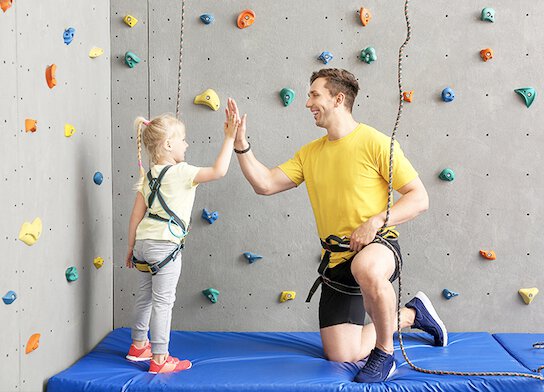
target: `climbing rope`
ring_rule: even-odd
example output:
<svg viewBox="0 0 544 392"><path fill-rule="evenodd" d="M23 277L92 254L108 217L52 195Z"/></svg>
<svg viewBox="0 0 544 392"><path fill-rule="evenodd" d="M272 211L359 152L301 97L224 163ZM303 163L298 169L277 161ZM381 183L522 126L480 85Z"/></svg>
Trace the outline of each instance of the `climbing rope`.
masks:
<svg viewBox="0 0 544 392"><path fill-rule="evenodd" d="M403 108L402 70L402 61L404 50L411 37L411 26L408 11L408 6L409 0L405 0L404 12L406 21L407 29L406 39L399 49L398 66L399 105L399 108L395 124L392 132L390 148L389 175L388 198L387 208L385 222L382 228L387 227L390 215L390 210L392 206L393 190L392 182L393 178L393 167L394 147L395 137L399 124ZM416 371L428 374L466 376L513 376L531 378L544 381L544 377L540 375L524 373L510 372L464 372L437 370L433 370L421 368L413 364L408 357L404 347L401 329L401 294L402 290L401 277L402 273L400 271L398 279L398 283L399 291L397 309L397 322L399 343L405 361ZM538 370L538 372L544 368L542 365Z"/></svg>
<svg viewBox="0 0 544 392"><path fill-rule="evenodd" d="M180 49L179 56L178 79L177 99L176 106L176 118L180 119L180 115L181 93L182 71L183 45L183 32L184 28L185 6L185 1L181 0L181 14L180 37Z"/></svg>

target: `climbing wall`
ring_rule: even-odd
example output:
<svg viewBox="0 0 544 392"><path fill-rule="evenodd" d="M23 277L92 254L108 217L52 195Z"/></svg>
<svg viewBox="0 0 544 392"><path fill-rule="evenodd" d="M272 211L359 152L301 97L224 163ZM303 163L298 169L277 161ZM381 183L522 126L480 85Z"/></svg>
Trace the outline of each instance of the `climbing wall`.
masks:
<svg viewBox="0 0 544 392"><path fill-rule="evenodd" d="M0 196L3 212L0 236L3 252L0 279L0 297L12 290L16 296L15 302L0 302L0 391L41 391L48 378L73 363L92 348L112 328L112 227L110 106L109 7L105 2L93 0L82 2L65 1L49 2L14 1L10 9L0 12L0 131L1 135L0 152L3 162L0 172L1 191ZM18 238L24 222L32 222L39 217L42 222L41 235L33 245L27 245ZM56 86L50 89L46 82L46 67L56 63ZM26 355L29 337L40 333L39 347ZM36 225L22 231L28 234L22 237L31 244L40 230ZM69 27L75 28L75 36L69 45L64 44L63 33ZM65 274L68 267L76 267L79 279L69 282ZM105 54L92 60L88 54L94 46L103 48ZM36 132L25 132L25 119L37 120ZM102 172L104 182L99 186L92 181L95 172ZM97 270L92 263L97 256L104 259L103 267ZM65 137L65 124L71 124L75 130L70 137Z"/></svg>
<svg viewBox="0 0 544 392"><path fill-rule="evenodd" d="M539 330L544 320L544 300L538 297L527 307L518 293L518 289L538 287L544 275L540 259L544 249L539 227L544 218L541 204L544 179L540 174L544 137L538 126L544 119L541 97L528 108L514 89L532 87L539 91L544 88L544 76L539 72L544 56L538 45L544 37L544 7L528 0L513 3L411 2L413 36L403 59L404 90L414 90L414 100L406 105L397 138L426 186L431 200L430 210L413 222L401 226L401 245L404 253L403 296L405 301L418 290L425 290L452 331L531 332ZM236 26L237 15L250 5L239 1L221 2L205 0L185 2L181 107L189 145L187 160L194 165L212 165L221 145L226 97L235 97L243 114L248 112L248 134L256 157L270 168L287 160L304 144L323 135L305 106L311 72L323 67L347 68L358 77L361 89L354 108L354 117L390 135L398 107L397 67L398 49L405 37L403 2L345 1L340 5L321 0L309 4L300 0L251 3L256 16L254 24L242 30ZM305 187L270 197L258 196L246 182L234 157L228 175L220 181L199 186L173 314L173 329L208 330L310 331L318 329L317 296L310 305L303 301L315 278L320 247ZM132 188L137 179L136 145L132 123L137 115L151 116L175 111L182 2L170 0L139 2L124 0L112 4L112 36L114 219L115 294L114 327L129 326L138 271L123 269L128 221L134 198ZM216 91L222 104L219 112L193 102L194 97L210 87ZM285 86L297 92L293 103L285 108L278 94ZM374 14L371 22L363 28L356 11L363 5ZM368 64L359 59L360 51L370 46L376 50L377 60ZM141 57L141 62L132 69L122 62L127 50ZM218 212L219 218L211 225L201 218L202 208ZM480 20L483 7L495 7L496 22ZM216 304L211 302L201 292L210 287L220 291ZM293 301L279 303L280 293L286 289L298 293ZM453 170L455 181L442 181L438 176L445 168ZM264 257L251 264L241 255L248 250ZM443 102L441 92L449 86L455 95L453 102ZM121 21L129 13L140 20L132 29ZM326 50L335 56L326 67L317 57ZM489 47L495 56L484 63L479 52ZM206 26L198 17L210 12L216 20ZM479 250L495 251L496 261L481 257ZM441 293L445 288L460 294L447 301Z"/></svg>

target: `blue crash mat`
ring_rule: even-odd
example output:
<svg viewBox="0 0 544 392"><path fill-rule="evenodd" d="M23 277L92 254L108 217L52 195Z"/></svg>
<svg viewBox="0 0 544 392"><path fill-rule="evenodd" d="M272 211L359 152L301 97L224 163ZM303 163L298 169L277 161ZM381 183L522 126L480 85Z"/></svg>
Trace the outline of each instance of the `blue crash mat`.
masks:
<svg viewBox="0 0 544 392"><path fill-rule="evenodd" d="M533 348L533 343L540 342L544 342L544 334L531 334L509 333L500 333L493 335L498 342L515 358L527 368L532 371L536 371L539 367L544 366L544 348L538 349Z"/></svg>
<svg viewBox="0 0 544 392"><path fill-rule="evenodd" d="M523 392L544 391L544 381L518 377L468 377L429 375L414 371L403 359L400 350L395 353L399 367L391 379L384 383L370 384L359 384L351 382L358 369L355 364L330 362L324 359L320 337L317 332L273 333L193 332L172 331L170 349L172 355L190 359L193 363L192 369L174 374L155 376L147 373L148 363L132 363L124 358L130 344L130 329L117 329L112 332L92 351L71 367L50 379L47 388L47 392L75 391L95 392L102 391L124 391L128 392L145 391L200 391L204 392L225 391L239 392L252 391L258 392L277 391L301 392L356 391L443 392L450 391ZM433 369L465 371L495 371L528 372L526 368L513 357L488 333L450 333L450 345L446 348L432 347L427 334L403 334L409 358L418 366Z"/></svg>

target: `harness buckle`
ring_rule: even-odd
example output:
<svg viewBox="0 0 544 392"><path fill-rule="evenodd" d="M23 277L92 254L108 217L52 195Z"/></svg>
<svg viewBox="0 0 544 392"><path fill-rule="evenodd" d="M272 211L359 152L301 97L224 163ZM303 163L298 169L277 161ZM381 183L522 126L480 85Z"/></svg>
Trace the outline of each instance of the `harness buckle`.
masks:
<svg viewBox="0 0 544 392"><path fill-rule="evenodd" d="M161 184L158 180L158 178L152 178L149 182L149 186L152 192L155 192L159 190L161 185Z"/></svg>
<svg viewBox="0 0 544 392"><path fill-rule="evenodd" d="M159 263L155 263L153 264L148 264L149 272L153 275L154 275L160 271L160 268L158 266Z"/></svg>

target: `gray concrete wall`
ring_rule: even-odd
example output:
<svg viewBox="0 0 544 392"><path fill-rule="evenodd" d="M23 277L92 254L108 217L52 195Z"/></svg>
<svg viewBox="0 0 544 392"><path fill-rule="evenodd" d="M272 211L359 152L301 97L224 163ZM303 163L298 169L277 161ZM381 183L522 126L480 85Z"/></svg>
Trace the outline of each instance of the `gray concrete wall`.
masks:
<svg viewBox="0 0 544 392"><path fill-rule="evenodd" d="M534 332L542 328L544 301L539 297L528 307L517 294L518 288L539 286L543 279L540 256L544 251L538 228L544 213L541 207L544 180L539 172L544 137L538 126L544 118L540 96L529 110L513 90L530 85L541 91L544 78L540 70L544 55L539 45L543 37L544 6L525 0L514 2L411 2L413 36L404 59L404 87L415 90L415 102L406 105L398 137L405 152L419 172L431 198L431 209L416 221L400 226L405 261L403 298L407 300L419 288L429 294L451 331ZM361 26L355 13L361 2L300 1L250 2L186 1L182 90L182 114L190 146L186 158L193 165L211 165L221 144L224 102L229 95L236 98L243 113L248 113L248 132L256 157L271 168L291 157L301 145L323 135L304 106L311 72L325 66L315 58L327 49L336 56L329 66L349 69L357 76L362 87L354 108L354 117L390 135L397 111L397 52L406 35L402 1L387 5L373 0L364 3L375 15L368 27ZM309 306L303 301L316 275L319 246L314 220L304 187L268 198L253 194L233 157L232 167L224 180L199 186L193 213L193 229L188 240L173 318L174 329L205 330L317 331L317 296ZM114 327L129 326L137 272L122 268L126 247L126 232L134 195L131 189L137 178L136 147L132 122L136 115L150 116L175 111L181 2L169 0L138 2L123 0L112 5L112 26L114 241L115 279ZM216 89L223 107L218 113L192 103L193 98L207 88ZM234 23L239 12L251 6L258 18L252 27L240 31ZM367 46L375 46L379 60L370 65L358 61L358 52ZM298 93L294 103L285 109L277 94L284 87L291 87ZM122 64L122 55L130 49L144 60L133 70ZM478 20L484 6L495 6L498 20L493 24ZM202 208L217 210L221 217L212 226L200 219ZM445 166L454 169L458 179L448 184L436 178ZM448 105L440 100L440 92L449 85L457 92L457 99ZM211 286L221 291L218 303L212 305L200 292ZM245 251L259 252L265 258L250 266L240 255ZM296 290L297 300L281 304L277 301L282 290ZM479 249L495 249L499 258L493 263L479 257ZM141 22L131 30L120 21L127 12L137 17ZM493 47L496 57L485 64L479 57L480 49ZM205 11L215 15L215 23L204 26L198 18ZM449 302L440 296L445 287L461 294Z"/></svg>
<svg viewBox="0 0 544 392"><path fill-rule="evenodd" d="M0 151L3 161L0 171L0 200L3 212L0 227L0 240L2 244L2 272L0 276L0 296L13 289L19 297L10 305L0 304L0 391L37 391L42 389L49 377L66 368L86 353L112 329L112 239L111 152L110 51L109 2L93 0L83 2L63 1L50 2L30 1L15 1L7 12L0 12ZM37 217L43 220L43 232L37 243L30 247L17 239L22 223ZM46 84L45 68L52 63L57 64L57 86L50 90ZM39 349L25 355L26 342L33 333L41 333ZM71 26L77 30L74 41L67 47L63 41L63 31ZM65 277L65 269L75 265L79 272L79 280L69 283ZM25 117L39 120L37 133L25 133ZM89 59L88 52L94 46L102 47L105 52L101 58ZM64 136L64 123L72 123L77 132L69 139ZM103 172L104 182L99 187L92 182L95 171ZM104 267L97 270L92 263L97 255L105 259Z"/></svg>

